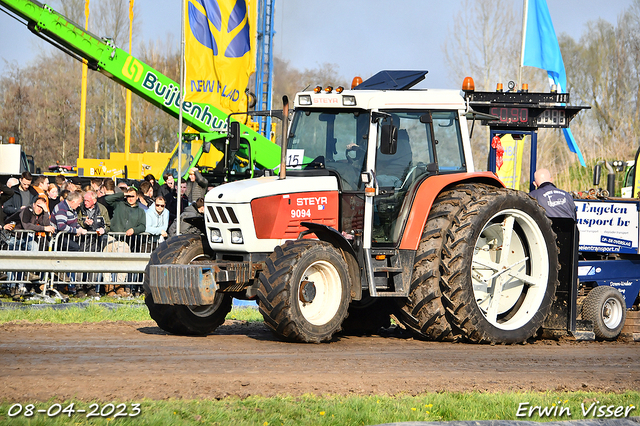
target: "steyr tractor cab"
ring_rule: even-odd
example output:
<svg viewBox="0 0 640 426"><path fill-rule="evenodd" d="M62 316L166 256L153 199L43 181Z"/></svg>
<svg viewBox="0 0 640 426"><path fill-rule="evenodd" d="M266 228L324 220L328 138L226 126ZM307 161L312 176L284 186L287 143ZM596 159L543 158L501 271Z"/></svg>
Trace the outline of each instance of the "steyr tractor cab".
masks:
<svg viewBox="0 0 640 426"><path fill-rule="evenodd" d="M542 208L526 194L505 188L492 172L475 172L466 118L475 116L460 91L410 89L425 77L426 71L384 71L351 90L321 88L296 94L294 111L286 140L286 174L233 182L215 187L205 198L204 236L183 235L168 239L152 255L145 277L146 302L152 317L163 330L178 334L207 334L221 324L230 309L232 297L257 299L266 323L281 339L300 342L325 342L350 322L373 325L393 311L401 322L420 337L429 339L505 343L521 342L533 336L541 326L552 305L558 280L558 258L555 236Z"/></svg>

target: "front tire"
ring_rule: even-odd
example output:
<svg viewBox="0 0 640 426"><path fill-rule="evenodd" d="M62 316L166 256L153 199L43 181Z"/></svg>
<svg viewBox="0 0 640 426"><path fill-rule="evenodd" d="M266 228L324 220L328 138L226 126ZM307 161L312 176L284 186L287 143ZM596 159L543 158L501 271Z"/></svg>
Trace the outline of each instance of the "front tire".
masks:
<svg viewBox="0 0 640 426"><path fill-rule="evenodd" d="M582 319L592 321L594 328L594 333L598 339L607 340L615 340L619 335L625 323L626 317L626 306L624 298L618 290L609 286L599 286L592 289L587 295L582 306Z"/></svg>
<svg viewBox="0 0 640 426"><path fill-rule="evenodd" d="M451 228L451 241L447 244L450 256L445 256L442 280L443 303L447 311L447 317L455 332L460 334L468 341L479 343L500 343L509 344L522 342L533 336L542 325L551 308L558 280L558 257L555 235L543 209L528 194L508 189L494 188L484 190L467 204L461 212L460 218Z"/></svg>
<svg viewBox="0 0 640 426"><path fill-rule="evenodd" d="M198 235L186 234L169 238L165 241L152 253L150 261L145 271L143 286L145 295L145 301L151 316L162 329L170 333L180 335L204 335L213 331L225 321L226 316L231 309L232 299L228 294L216 293L213 304L200 306L172 305L156 304L153 299L149 284L149 269L150 265L167 264L190 264L197 260L203 260L210 258L205 253L202 238Z"/></svg>
<svg viewBox="0 0 640 426"><path fill-rule="evenodd" d="M287 241L284 245L277 247L267 260L265 270L261 272L258 293L259 309L264 318L266 325L282 338L289 341L318 343L330 340L334 334L341 329L341 325L346 316L350 300L351 281L345 260L337 249L326 242L310 240Z"/></svg>

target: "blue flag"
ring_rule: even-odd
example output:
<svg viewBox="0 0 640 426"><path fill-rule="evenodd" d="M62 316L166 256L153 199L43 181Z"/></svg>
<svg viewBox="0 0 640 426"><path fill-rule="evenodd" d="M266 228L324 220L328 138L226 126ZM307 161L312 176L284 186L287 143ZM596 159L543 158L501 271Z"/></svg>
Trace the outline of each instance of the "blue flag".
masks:
<svg viewBox="0 0 640 426"><path fill-rule="evenodd" d="M522 60L522 65L540 68L547 71L550 83L556 85L558 92L566 92L567 88L565 69L559 45L547 5L546 0L529 0L525 28L525 42ZM583 156L569 128L564 128L563 132L570 151L576 153L582 166L586 166Z"/></svg>

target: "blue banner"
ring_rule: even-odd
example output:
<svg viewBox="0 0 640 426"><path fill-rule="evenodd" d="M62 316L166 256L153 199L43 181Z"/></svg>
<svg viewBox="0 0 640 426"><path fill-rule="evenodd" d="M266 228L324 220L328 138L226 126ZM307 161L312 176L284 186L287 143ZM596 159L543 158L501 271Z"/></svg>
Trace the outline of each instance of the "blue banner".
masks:
<svg viewBox="0 0 640 426"><path fill-rule="evenodd" d="M561 52L550 15L546 0L529 0L525 28L525 41L522 62L523 66L530 66L547 70L550 84L555 84L559 93L567 92L566 74ZM581 165L586 166L583 156L569 128L564 128L563 132L570 151L577 154Z"/></svg>

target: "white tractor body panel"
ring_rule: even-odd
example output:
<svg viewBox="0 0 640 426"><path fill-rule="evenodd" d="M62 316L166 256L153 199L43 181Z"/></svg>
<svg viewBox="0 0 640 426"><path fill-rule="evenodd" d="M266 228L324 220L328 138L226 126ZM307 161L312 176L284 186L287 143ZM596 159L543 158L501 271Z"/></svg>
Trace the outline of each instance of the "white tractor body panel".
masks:
<svg viewBox="0 0 640 426"><path fill-rule="evenodd" d="M222 251L255 253L262 252L272 252L275 247L284 243L285 239L257 239L254 221L254 215L259 216L261 212L253 212L251 201L262 197L283 196L308 192L329 191L338 192L338 186L336 178L332 176L321 176L313 178L305 177L289 177L280 180L277 176L271 176L228 183L212 189L205 197L205 221L207 229L207 238L212 249ZM241 230L243 239L243 244L235 244L231 242L231 233L235 230ZM222 242L212 242L212 229L218 229L222 237Z"/></svg>

